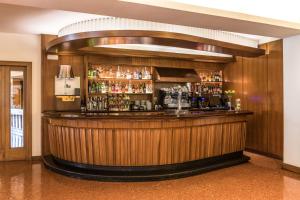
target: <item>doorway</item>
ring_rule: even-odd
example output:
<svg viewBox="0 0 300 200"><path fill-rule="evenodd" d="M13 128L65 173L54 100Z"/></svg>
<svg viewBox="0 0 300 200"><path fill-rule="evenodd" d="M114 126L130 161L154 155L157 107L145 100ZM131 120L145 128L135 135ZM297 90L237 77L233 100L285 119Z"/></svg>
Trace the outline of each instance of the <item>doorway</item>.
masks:
<svg viewBox="0 0 300 200"><path fill-rule="evenodd" d="M31 63L25 62L0 62L0 136L0 161L23 160L31 160L31 122L32 124L31 115Z"/></svg>

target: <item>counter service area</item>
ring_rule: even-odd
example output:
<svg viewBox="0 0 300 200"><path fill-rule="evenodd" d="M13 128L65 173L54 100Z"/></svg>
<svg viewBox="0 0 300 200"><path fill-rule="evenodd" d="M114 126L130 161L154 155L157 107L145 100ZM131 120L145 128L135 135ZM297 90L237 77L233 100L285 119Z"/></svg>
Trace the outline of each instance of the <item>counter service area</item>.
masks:
<svg viewBox="0 0 300 200"><path fill-rule="evenodd" d="M282 156L279 144L277 149L261 149L259 145L261 137L271 132L263 130L261 107L263 102L270 102L260 98L252 99L253 86L260 90L268 79L261 78L257 85L254 84L259 77L272 76L261 69L268 64L274 52L280 50L281 41L277 41L257 47L252 47L193 35L162 30L109 30L69 33L66 27L60 36L42 35L43 63L42 107L43 111L42 144L44 165L49 169L68 176L103 181L144 181L161 180L185 177L247 162L250 158L243 154L245 149L266 153L278 157ZM151 45L172 48L172 51L141 49L139 48ZM279 86L269 84L267 88L272 89ZM210 52L211 54L199 54L199 52ZM129 45L124 49L122 45Z"/></svg>

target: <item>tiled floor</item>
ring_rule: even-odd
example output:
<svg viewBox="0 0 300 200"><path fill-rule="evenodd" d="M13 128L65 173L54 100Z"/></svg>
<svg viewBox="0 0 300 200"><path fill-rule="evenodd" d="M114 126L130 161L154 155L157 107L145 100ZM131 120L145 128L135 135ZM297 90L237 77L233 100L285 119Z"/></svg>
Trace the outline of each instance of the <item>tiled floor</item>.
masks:
<svg viewBox="0 0 300 200"><path fill-rule="evenodd" d="M248 163L237 166L219 170L196 176L182 179L154 182L128 183L113 183L89 181L75 179L56 174L45 169L41 163L32 164L25 162L14 162L0 163L0 200L59 200L63 199L70 200L87 200L91 199L95 200L99 199L104 200L108 199L117 200L135 199L142 200L149 200L172 199L170 200L184 199L191 200L195 199L200 200L221 200L234 199L249 200L253 199L258 200L266 200L270 199L275 200L300 200L300 175L295 174L287 171L281 170L281 162L253 154L248 154L253 159Z"/></svg>

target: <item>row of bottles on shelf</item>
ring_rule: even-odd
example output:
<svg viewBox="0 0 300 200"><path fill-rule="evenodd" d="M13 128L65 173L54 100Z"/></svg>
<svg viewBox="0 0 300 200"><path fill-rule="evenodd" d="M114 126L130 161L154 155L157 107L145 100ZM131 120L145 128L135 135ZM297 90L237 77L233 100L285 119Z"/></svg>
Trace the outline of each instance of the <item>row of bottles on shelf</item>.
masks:
<svg viewBox="0 0 300 200"><path fill-rule="evenodd" d="M118 66L116 71L114 71L112 67L104 67L98 66L100 67L93 67L88 69L88 77L89 79L104 78L109 78L126 79L131 80L129 79L142 80L142 79L151 80L152 78L151 71L147 68L149 67L145 67L141 70L136 68L131 68L133 69L126 68L125 70L120 68L120 66Z"/></svg>
<svg viewBox="0 0 300 200"><path fill-rule="evenodd" d="M133 83L129 82L107 81L100 82L94 81L89 81L88 84L88 93L91 94L111 93L124 93L131 94L135 93L140 94L151 94L152 92L152 84L150 83Z"/></svg>
<svg viewBox="0 0 300 200"><path fill-rule="evenodd" d="M202 94L206 94L221 95L222 93L222 87L219 85L201 85L201 88L200 93Z"/></svg>
<svg viewBox="0 0 300 200"><path fill-rule="evenodd" d="M88 111L129 111L132 104L132 103L129 96L124 94L114 94L116 95L103 96L93 97L89 97L87 100L87 102L86 107Z"/></svg>
<svg viewBox="0 0 300 200"><path fill-rule="evenodd" d="M105 96L99 96L97 97L90 97L87 99L86 108L89 111L106 111L107 109L107 97Z"/></svg>
<svg viewBox="0 0 300 200"><path fill-rule="evenodd" d="M222 71L220 71L218 72L204 73L200 73L199 75L202 82L222 82L223 80L222 75Z"/></svg>

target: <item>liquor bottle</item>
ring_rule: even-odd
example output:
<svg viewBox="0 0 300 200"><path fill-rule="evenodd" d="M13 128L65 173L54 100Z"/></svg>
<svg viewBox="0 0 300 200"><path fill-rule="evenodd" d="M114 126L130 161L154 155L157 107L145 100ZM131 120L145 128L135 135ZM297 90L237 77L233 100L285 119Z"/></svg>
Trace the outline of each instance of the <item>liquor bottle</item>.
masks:
<svg viewBox="0 0 300 200"><path fill-rule="evenodd" d="M128 84L125 84L123 88L125 90L121 91L124 93L128 93ZM129 84L130 84L130 83L129 82Z"/></svg>
<svg viewBox="0 0 300 200"><path fill-rule="evenodd" d="M100 97L97 97L97 111L101 111L102 110L102 106Z"/></svg>
<svg viewBox="0 0 300 200"><path fill-rule="evenodd" d="M128 68L126 75L126 79L128 79L128 80L132 79L132 76Z"/></svg>
<svg viewBox="0 0 300 200"><path fill-rule="evenodd" d="M111 93L112 91L111 83L108 83L108 93Z"/></svg>
<svg viewBox="0 0 300 200"><path fill-rule="evenodd" d="M91 71L92 70L88 69L88 78L91 78Z"/></svg>
<svg viewBox="0 0 300 200"><path fill-rule="evenodd" d="M99 93L99 82L96 82L96 84L95 93Z"/></svg>
<svg viewBox="0 0 300 200"><path fill-rule="evenodd" d="M93 69L93 76L91 77L96 78L97 77L97 73L96 69Z"/></svg>
<svg viewBox="0 0 300 200"><path fill-rule="evenodd" d="M101 82L103 83L100 85L102 85L101 89L101 93L106 93L107 91L107 87L105 82Z"/></svg>
<svg viewBox="0 0 300 200"><path fill-rule="evenodd" d="M128 93L133 93L133 90L132 85L133 84L129 83L128 88Z"/></svg>
<svg viewBox="0 0 300 200"><path fill-rule="evenodd" d="M111 83L111 92L114 93L115 93L115 83L113 83L115 82Z"/></svg>
<svg viewBox="0 0 300 200"><path fill-rule="evenodd" d="M92 95L94 87L94 82L91 82L90 92Z"/></svg>
<svg viewBox="0 0 300 200"><path fill-rule="evenodd" d="M102 102L104 111L105 110L107 110L107 97L103 97L103 101Z"/></svg>
<svg viewBox="0 0 300 200"><path fill-rule="evenodd" d="M88 85L88 93L91 94L92 88L91 82L89 80Z"/></svg>
<svg viewBox="0 0 300 200"><path fill-rule="evenodd" d="M86 108L89 112L90 110L90 98L88 98L86 104Z"/></svg>
<svg viewBox="0 0 300 200"><path fill-rule="evenodd" d="M139 79L139 74L136 69L133 74L133 79Z"/></svg>
<svg viewBox="0 0 300 200"><path fill-rule="evenodd" d="M116 78L121 78L120 66L118 66L116 74Z"/></svg>
<svg viewBox="0 0 300 200"><path fill-rule="evenodd" d="M81 112L86 112L86 108L85 99L84 97L81 101Z"/></svg>
<svg viewBox="0 0 300 200"><path fill-rule="evenodd" d="M144 68L144 73L142 78L145 79L150 79L149 76L150 73L149 72L147 69L147 67Z"/></svg>
<svg viewBox="0 0 300 200"><path fill-rule="evenodd" d="M143 77L141 70L138 75L139 79L142 79Z"/></svg>
<svg viewBox="0 0 300 200"><path fill-rule="evenodd" d="M92 110L91 103L91 97L89 97L87 101L87 110L90 111Z"/></svg>
<svg viewBox="0 0 300 200"><path fill-rule="evenodd" d="M140 93L146 93L146 86L145 82L142 86L142 92Z"/></svg>

